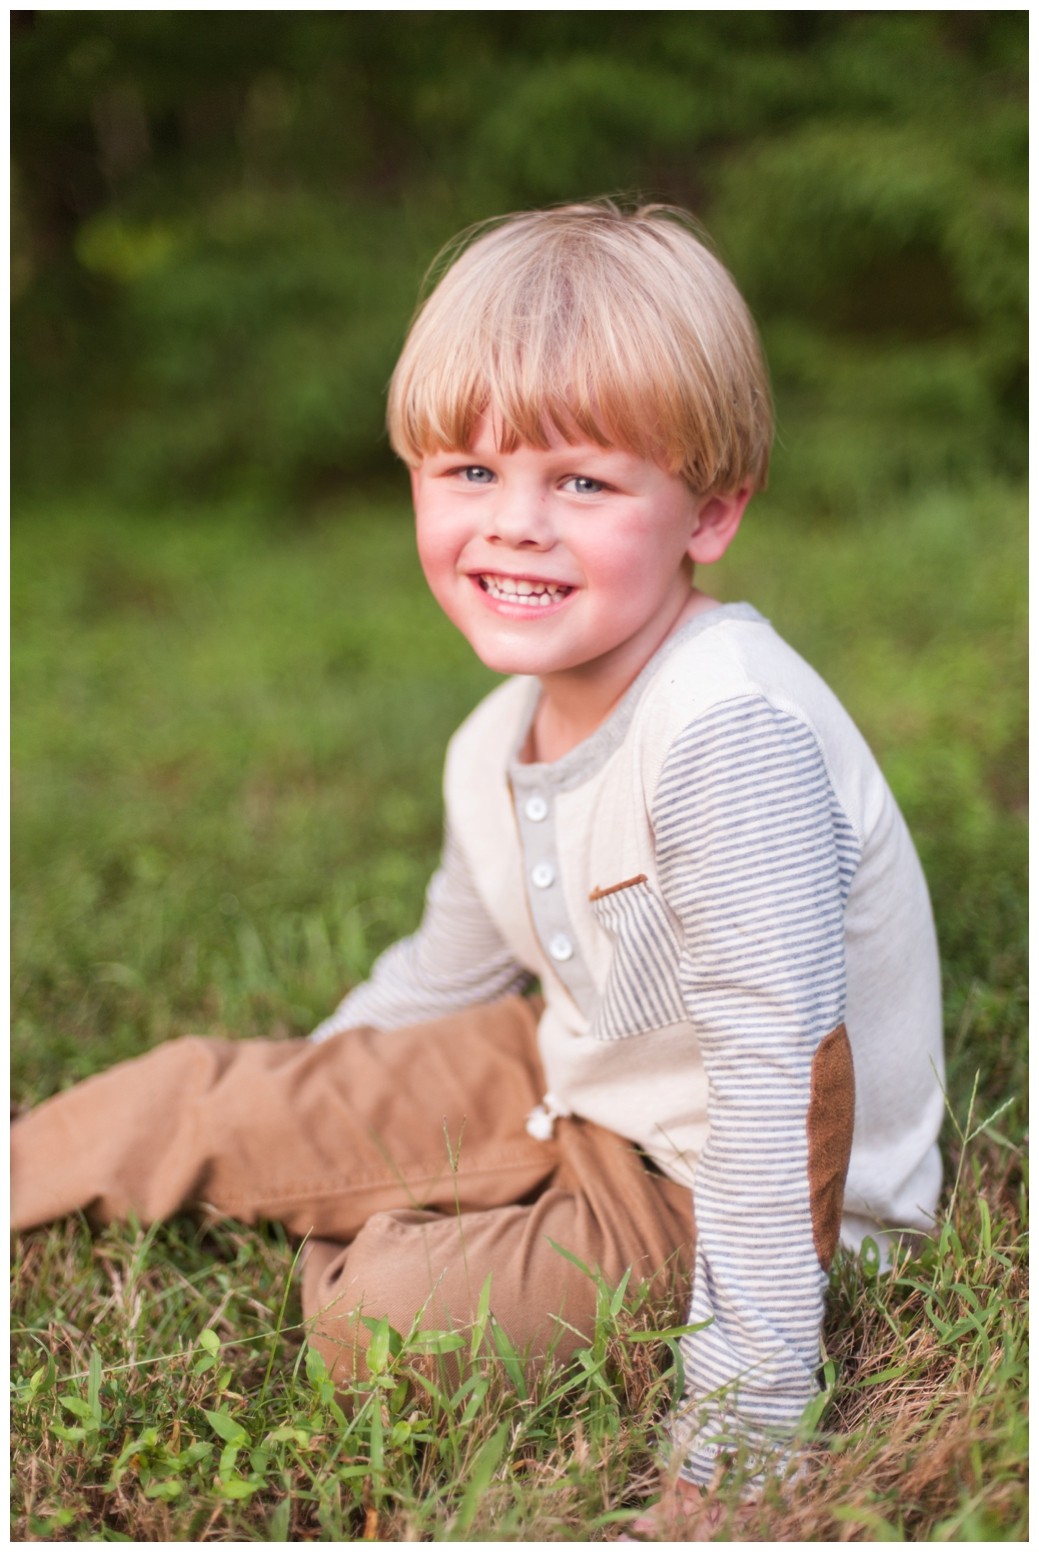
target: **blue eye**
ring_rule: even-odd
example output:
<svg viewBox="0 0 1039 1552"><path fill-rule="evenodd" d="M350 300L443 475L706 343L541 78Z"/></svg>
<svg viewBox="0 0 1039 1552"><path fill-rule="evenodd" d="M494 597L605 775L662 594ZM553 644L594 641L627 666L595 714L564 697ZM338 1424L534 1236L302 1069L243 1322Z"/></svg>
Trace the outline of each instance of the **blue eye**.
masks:
<svg viewBox="0 0 1039 1552"><path fill-rule="evenodd" d="M590 477L578 476L573 476L565 483L578 494L586 494L591 495L599 493L605 488L603 483Z"/></svg>
<svg viewBox="0 0 1039 1552"><path fill-rule="evenodd" d="M493 481L494 475L490 470L483 466L465 466L459 472L464 481L477 485L484 485Z"/></svg>

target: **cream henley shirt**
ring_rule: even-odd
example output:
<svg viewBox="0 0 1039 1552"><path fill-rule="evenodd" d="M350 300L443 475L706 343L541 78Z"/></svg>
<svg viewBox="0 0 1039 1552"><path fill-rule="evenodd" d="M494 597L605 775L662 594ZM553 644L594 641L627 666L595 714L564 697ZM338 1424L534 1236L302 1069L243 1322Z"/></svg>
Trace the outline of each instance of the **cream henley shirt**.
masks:
<svg viewBox="0 0 1039 1552"><path fill-rule="evenodd" d="M368 982L352 991L313 1038L359 1024L397 1028L521 989L537 977L546 1000L538 1038L552 1110L585 1117L637 1143L664 1173L693 1191L697 1244L689 1333L682 1338L686 1393L672 1425L688 1479L706 1484L719 1453L740 1445L763 1458L791 1435L815 1394L824 1291L836 1234L849 1246L931 1224L941 1180L936 1140L943 1112L940 984L934 930L925 881L904 822L872 754L835 695L754 609L739 604L718 606L670 636L596 733L552 765L520 763L540 687L531 679L507 679L480 704L450 742L445 775L446 841L420 930L381 956Z"/></svg>

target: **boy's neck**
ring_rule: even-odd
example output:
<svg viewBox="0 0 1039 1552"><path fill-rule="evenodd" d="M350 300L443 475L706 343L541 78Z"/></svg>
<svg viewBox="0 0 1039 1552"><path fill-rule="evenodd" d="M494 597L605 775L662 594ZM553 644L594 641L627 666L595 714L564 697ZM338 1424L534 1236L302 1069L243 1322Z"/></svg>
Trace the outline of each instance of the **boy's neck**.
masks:
<svg viewBox="0 0 1039 1552"><path fill-rule="evenodd" d="M606 720L645 664L648 658L633 667L629 664L613 678L599 672L591 684L581 667L541 677L541 694L526 742L520 754L521 763L552 763L569 753L593 734ZM654 656L666 640L690 620L719 607L718 601L694 589L686 605L650 655Z"/></svg>

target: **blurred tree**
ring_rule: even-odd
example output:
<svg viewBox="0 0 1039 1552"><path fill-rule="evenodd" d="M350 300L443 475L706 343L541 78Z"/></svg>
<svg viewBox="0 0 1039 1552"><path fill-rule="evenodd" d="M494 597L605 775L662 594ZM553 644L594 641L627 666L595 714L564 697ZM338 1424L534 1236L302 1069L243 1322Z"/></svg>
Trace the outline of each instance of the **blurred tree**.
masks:
<svg viewBox="0 0 1039 1552"><path fill-rule="evenodd" d="M1023 463L1027 17L1021 12L602 12L591 29L586 12L44 12L12 13L13 384L16 476L23 491L44 480L102 480L136 499L237 488L292 506L328 484L387 468L381 397L423 273L435 249L468 222L518 206L628 190L689 205L704 219L761 318L773 363L785 436L776 479L825 512L861 503L863 485L968 474Z"/></svg>

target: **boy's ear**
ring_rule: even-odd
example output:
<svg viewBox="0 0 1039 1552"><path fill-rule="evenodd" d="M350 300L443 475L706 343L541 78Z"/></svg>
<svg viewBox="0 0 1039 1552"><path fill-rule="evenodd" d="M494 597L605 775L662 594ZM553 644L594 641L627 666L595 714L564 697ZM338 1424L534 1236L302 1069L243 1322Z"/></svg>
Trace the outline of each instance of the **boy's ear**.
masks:
<svg viewBox="0 0 1039 1552"><path fill-rule="evenodd" d="M744 511L753 493L753 487L748 485L729 495L716 495L703 498L696 516L695 526L687 548L687 554L696 564L709 564L721 558L737 533Z"/></svg>

